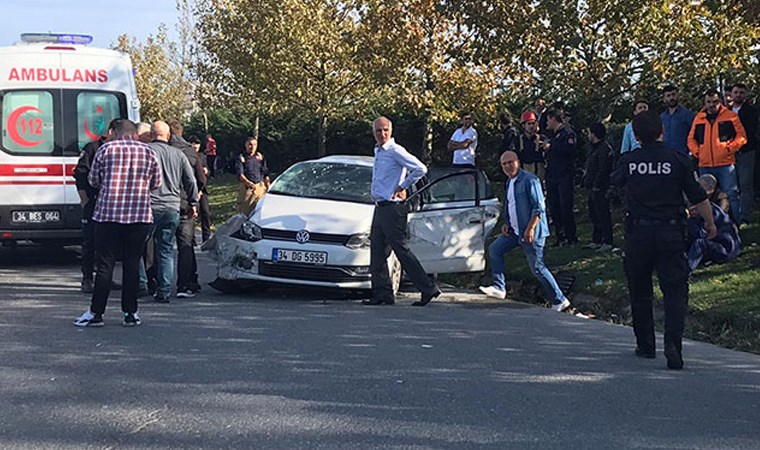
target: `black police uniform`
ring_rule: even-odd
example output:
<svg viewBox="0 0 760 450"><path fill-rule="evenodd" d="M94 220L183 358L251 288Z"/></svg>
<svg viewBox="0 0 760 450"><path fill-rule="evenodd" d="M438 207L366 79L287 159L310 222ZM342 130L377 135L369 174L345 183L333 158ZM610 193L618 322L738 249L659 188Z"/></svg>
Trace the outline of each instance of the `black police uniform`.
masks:
<svg viewBox="0 0 760 450"><path fill-rule="evenodd" d="M269 171L265 158L257 152L252 155L246 152L243 152L238 155L236 162L236 172L238 175L242 174L250 181L257 184L263 182L268 175L269 177Z"/></svg>
<svg viewBox="0 0 760 450"><path fill-rule="evenodd" d="M557 236L557 243L566 242L573 243L577 242L576 227L574 215L574 168L577 143L577 139L573 130L567 126L563 126L551 139L550 148L546 153L546 180L547 198L551 216Z"/></svg>
<svg viewBox="0 0 760 450"><path fill-rule="evenodd" d="M684 320L688 299L688 274L685 211L686 207L683 194L695 205L708 197L698 183L690 160L686 155L668 149L660 142L643 144L641 149L622 155L613 177L616 183L626 188L626 201L627 213L625 231L625 255L624 266L627 278L638 354L654 358L656 346L652 306L653 300L652 272L656 269L663 296L665 315L665 327L664 344L669 363L674 346L680 359Z"/></svg>

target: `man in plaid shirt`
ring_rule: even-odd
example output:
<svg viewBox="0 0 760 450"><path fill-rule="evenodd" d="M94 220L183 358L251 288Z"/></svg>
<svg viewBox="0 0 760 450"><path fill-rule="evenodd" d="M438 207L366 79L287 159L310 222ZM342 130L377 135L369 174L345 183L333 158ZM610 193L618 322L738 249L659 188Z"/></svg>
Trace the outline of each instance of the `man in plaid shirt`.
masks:
<svg viewBox="0 0 760 450"><path fill-rule="evenodd" d="M121 299L124 316L123 326L135 326L141 324L137 311L137 296L139 284L139 262L153 217L150 205L150 191L161 185L161 171L156 153L148 145L137 140L136 125L127 119L118 119L111 122L108 141L98 149L93 161L88 179L90 185L100 191L92 218L95 224L96 274L90 309L73 323L78 327L98 327L104 324L102 318L110 292L112 275L117 256L121 254L123 273Z"/></svg>

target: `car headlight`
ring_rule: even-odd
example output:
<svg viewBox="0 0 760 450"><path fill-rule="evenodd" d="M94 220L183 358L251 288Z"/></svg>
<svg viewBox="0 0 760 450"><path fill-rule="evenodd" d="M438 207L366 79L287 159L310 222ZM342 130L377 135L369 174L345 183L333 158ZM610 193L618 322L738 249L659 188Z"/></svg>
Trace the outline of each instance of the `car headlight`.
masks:
<svg viewBox="0 0 760 450"><path fill-rule="evenodd" d="M351 235L347 241L346 240L345 246L352 249L367 248L370 246L370 233L360 233Z"/></svg>
<svg viewBox="0 0 760 450"><path fill-rule="evenodd" d="M263 239L263 235L262 230L258 225L253 222L249 221L244 221L240 229L242 237L247 240L255 242Z"/></svg>

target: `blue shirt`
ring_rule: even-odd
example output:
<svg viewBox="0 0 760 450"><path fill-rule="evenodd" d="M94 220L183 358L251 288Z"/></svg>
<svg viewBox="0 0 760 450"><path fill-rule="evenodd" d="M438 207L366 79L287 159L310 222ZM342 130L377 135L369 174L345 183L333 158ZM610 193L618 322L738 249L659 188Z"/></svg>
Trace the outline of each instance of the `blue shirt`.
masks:
<svg viewBox="0 0 760 450"><path fill-rule="evenodd" d="M518 230L513 230L518 237L523 238L527 226L531 219L536 216L540 217L539 221L534 231L534 242L538 245L542 245L549 234L549 229L545 211L545 204L541 182L535 175L521 169L511 184L508 180L506 185L507 193L505 199L503 220L505 224L511 223L511 219L509 209L509 190L512 189L515 203L515 208L517 215Z"/></svg>
<svg viewBox="0 0 760 450"><path fill-rule="evenodd" d="M663 142L666 147L673 149L685 154L689 154L687 143L687 139L693 121L695 116L694 112L678 104L674 113L670 114L667 108L660 116L663 124L664 138Z"/></svg>
<svg viewBox="0 0 760 450"><path fill-rule="evenodd" d="M375 145L374 150L375 155L371 191L371 198L376 201L389 201L397 188L407 189L428 172L425 165L412 155L403 147L395 143L395 139L392 138L382 146Z"/></svg>
<svg viewBox="0 0 760 450"><path fill-rule="evenodd" d="M625 127L620 152L621 154L630 151L635 150L641 147L641 145L636 139L633 130L631 121Z"/></svg>

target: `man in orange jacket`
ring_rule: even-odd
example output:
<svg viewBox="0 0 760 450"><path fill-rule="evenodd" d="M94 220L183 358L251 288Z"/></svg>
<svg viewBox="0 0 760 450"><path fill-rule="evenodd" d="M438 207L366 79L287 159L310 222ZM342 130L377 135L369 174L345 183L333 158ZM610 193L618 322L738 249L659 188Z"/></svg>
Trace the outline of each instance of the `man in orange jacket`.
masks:
<svg viewBox="0 0 760 450"><path fill-rule="evenodd" d="M711 89L705 95L705 108L696 115L689 133L687 143L691 154L698 159L700 175L711 174L716 177L722 190L727 193L730 203L731 215L735 221L741 219L741 209L739 196L737 175L735 169L735 155L747 142L745 130L737 114L722 105L720 95L717 90Z"/></svg>

